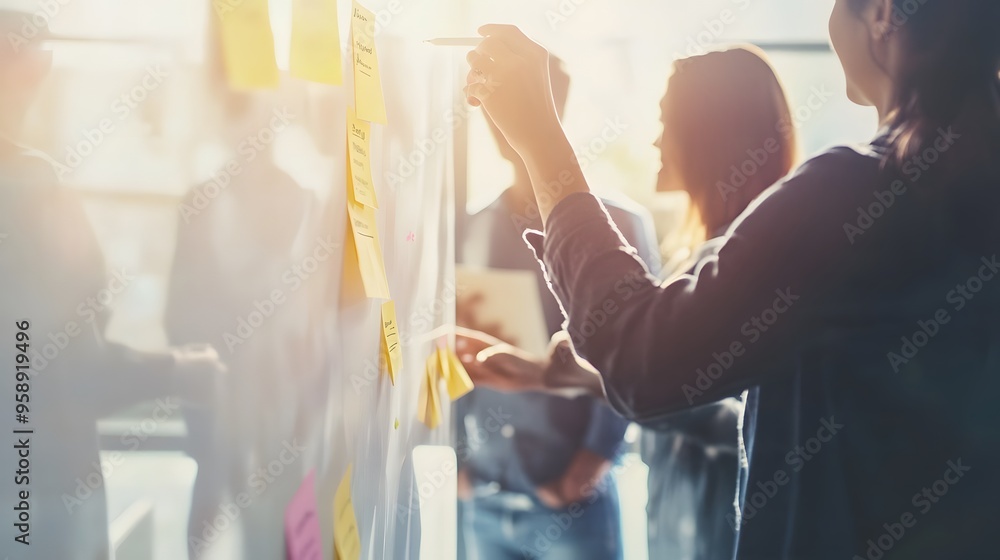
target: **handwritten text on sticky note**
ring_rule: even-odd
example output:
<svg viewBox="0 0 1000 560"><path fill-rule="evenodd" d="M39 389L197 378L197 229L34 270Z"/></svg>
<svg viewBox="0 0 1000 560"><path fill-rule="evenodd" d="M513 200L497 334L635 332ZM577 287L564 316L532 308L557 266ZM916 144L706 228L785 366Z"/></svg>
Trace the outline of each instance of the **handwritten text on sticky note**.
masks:
<svg viewBox="0 0 1000 560"><path fill-rule="evenodd" d="M402 367L402 351L394 302L392 300L382 303L381 314L383 345L386 355L390 378L394 386L396 377Z"/></svg>
<svg viewBox="0 0 1000 560"><path fill-rule="evenodd" d="M352 6L352 56L354 72L355 102L358 118L366 121L385 124L387 121L378 60L375 44L375 36L376 19L374 14L355 0Z"/></svg>
<svg viewBox="0 0 1000 560"><path fill-rule="evenodd" d="M373 183L370 156L370 124L358 118L353 111L349 109L347 120L348 169L350 180L348 187L355 202L374 208L378 207L375 189Z"/></svg>

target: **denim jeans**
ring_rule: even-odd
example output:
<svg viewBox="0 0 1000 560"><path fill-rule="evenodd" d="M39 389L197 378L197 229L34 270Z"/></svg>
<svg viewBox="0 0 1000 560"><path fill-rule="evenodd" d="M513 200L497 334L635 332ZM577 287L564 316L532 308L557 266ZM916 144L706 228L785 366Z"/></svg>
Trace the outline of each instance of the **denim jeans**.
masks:
<svg viewBox="0 0 1000 560"><path fill-rule="evenodd" d="M555 511L543 505L533 496L502 491L488 496L478 496L466 504L464 526L468 560L623 560L619 504L616 486L611 481L592 497Z"/></svg>
<svg viewBox="0 0 1000 560"><path fill-rule="evenodd" d="M647 515L649 556L650 560L731 560L735 554L737 530L732 523L735 514L740 472L738 451L725 446L707 446L681 435L656 432L648 432L643 435L644 450L649 451L644 458L649 463Z"/></svg>

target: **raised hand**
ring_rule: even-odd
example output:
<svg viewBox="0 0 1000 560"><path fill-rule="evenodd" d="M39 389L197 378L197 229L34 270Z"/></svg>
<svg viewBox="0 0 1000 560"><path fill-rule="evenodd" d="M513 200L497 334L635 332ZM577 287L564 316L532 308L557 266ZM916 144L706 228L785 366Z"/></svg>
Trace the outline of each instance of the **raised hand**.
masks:
<svg viewBox="0 0 1000 560"><path fill-rule="evenodd" d="M544 141L545 136L561 129L551 90L548 51L523 34L515 25L490 24L480 28L478 32L486 38L466 57L471 67L464 90L470 104L483 107L511 145L523 158L532 151L532 146Z"/></svg>

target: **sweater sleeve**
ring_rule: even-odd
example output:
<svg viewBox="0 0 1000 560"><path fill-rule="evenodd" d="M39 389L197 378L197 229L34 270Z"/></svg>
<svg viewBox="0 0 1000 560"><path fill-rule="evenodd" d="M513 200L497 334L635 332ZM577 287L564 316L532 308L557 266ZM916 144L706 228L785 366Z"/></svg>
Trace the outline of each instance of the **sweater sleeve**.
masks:
<svg viewBox="0 0 1000 560"><path fill-rule="evenodd" d="M789 371L781 364L816 333L813 302L820 301L832 274L850 260L850 244L844 235L843 218L856 197L843 194L842 183L858 179L858 170L866 172L856 151L843 148L830 151L806 163L796 175L765 193L731 228L725 241L706 253L691 273L661 285L649 274L634 249L622 237L600 200L588 193L573 194L559 203L547 220L545 235L528 233L526 237L543 263L549 283L567 315L566 327L578 352L601 372L610 403L627 418L648 424L673 412L717 401Z"/></svg>

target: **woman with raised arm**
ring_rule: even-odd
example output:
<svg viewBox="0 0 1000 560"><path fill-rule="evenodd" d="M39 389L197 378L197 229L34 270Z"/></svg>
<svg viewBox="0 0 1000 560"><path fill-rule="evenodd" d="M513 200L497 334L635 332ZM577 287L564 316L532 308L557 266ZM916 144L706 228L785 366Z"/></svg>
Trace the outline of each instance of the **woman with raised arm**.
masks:
<svg viewBox="0 0 1000 560"><path fill-rule="evenodd" d="M668 262L659 277L663 278L686 272L699 260L696 252L706 240L720 236L756 197L791 171L798 153L795 127L783 87L763 53L752 46L736 46L676 61L661 103L663 132L654 143L661 155L661 167L657 180L657 191L684 191L691 199L685 225L663 245ZM738 525L737 482L745 480L747 462L744 441L752 441L748 432L741 441L741 427L752 428L757 400L756 389L750 396L738 395L671 416L655 429L644 429L641 438L641 458L649 466L647 510L649 557L683 560L713 560L732 557ZM574 360L559 360L559 356L539 357L509 346L497 346L485 335L462 331L457 340L464 364L480 386L488 386L507 371L514 376L546 371L564 377L593 376ZM748 171L742 176L734 176L734 168Z"/></svg>
<svg viewBox="0 0 1000 560"><path fill-rule="evenodd" d="M830 22L832 40L847 75L851 100L877 108L882 129L868 146L827 150L755 201L689 273L660 285L650 277L592 194L556 118L548 88L545 50L511 26L484 26L484 40L470 55L469 102L482 105L528 166L546 231L530 239L566 312L570 330L591 333L574 341L575 349L599 371L609 400L619 412L641 423L656 424L674 412L708 403L756 385L781 388L790 396L781 407L760 407L760 425L783 425L787 446L754 451L747 500L756 516L742 527L738 555L740 559L905 558L985 558L991 555L1000 464L1000 414L992 402L1000 382L1000 163L994 162L1000 147L1000 4L992 0L837 0ZM587 324L590 314L613 308L602 327Z"/></svg>

